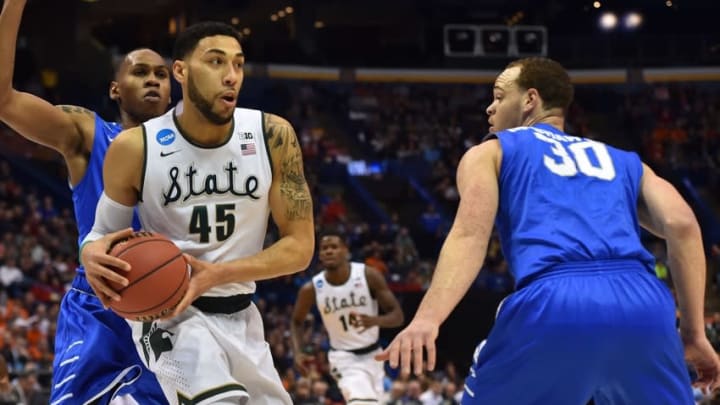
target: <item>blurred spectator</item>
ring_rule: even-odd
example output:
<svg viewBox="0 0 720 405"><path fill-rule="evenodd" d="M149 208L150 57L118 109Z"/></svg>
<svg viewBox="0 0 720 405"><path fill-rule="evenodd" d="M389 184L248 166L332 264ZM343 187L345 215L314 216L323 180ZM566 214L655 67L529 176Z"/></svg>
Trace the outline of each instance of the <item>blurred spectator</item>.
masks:
<svg viewBox="0 0 720 405"><path fill-rule="evenodd" d="M329 384L322 380L315 380L312 384L311 396L316 399L318 403L325 405L330 403L331 399L328 396Z"/></svg>
<svg viewBox="0 0 720 405"><path fill-rule="evenodd" d="M21 289L24 278L23 272L17 267L17 260L14 258L8 258L0 267L0 282L5 290L7 290L11 297L19 297L21 293Z"/></svg>
<svg viewBox="0 0 720 405"><path fill-rule="evenodd" d="M380 244L375 241L370 245L370 253L365 260L365 264L376 269L385 275L388 274L389 270L388 266L383 258L383 250Z"/></svg>
<svg viewBox="0 0 720 405"><path fill-rule="evenodd" d="M22 404L22 396L18 386L10 383L10 380L8 367L4 357L0 356L0 405L15 405Z"/></svg>
<svg viewBox="0 0 720 405"><path fill-rule="evenodd" d="M439 405L443 402L443 397L442 393L443 389L441 382L436 380L431 380L428 385L428 387L419 397L423 405Z"/></svg>
<svg viewBox="0 0 720 405"><path fill-rule="evenodd" d="M339 222L345 222L347 215L347 209L340 193L338 193L333 196L333 198L323 209L322 219L322 223L327 224L335 224Z"/></svg>
<svg viewBox="0 0 720 405"><path fill-rule="evenodd" d="M392 383L388 399L385 403L385 405L403 405L405 397L406 389L406 383L400 380L397 380Z"/></svg>
<svg viewBox="0 0 720 405"><path fill-rule="evenodd" d="M421 384L419 380L414 379L407 382L407 389L405 398L403 400L403 405L424 405L420 397L422 393L422 388Z"/></svg>
<svg viewBox="0 0 720 405"><path fill-rule="evenodd" d="M720 244L716 244L718 243L712 245L710 253L714 263L711 263L712 266L714 266L713 270L715 277L714 281L716 290L720 290Z"/></svg>
<svg viewBox="0 0 720 405"><path fill-rule="evenodd" d="M438 230L439 230L442 223L442 218L438 212L433 204L429 204L421 216L421 223L425 231L431 234L437 234Z"/></svg>
<svg viewBox="0 0 720 405"><path fill-rule="evenodd" d="M37 370L33 367L28 367L23 371L21 372L16 380L21 393L21 402L26 405L47 405L49 402L49 391L40 386L37 377Z"/></svg>
<svg viewBox="0 0 720 405"><path fill-rule="evenodd" d="M293 404L298 405L324 405L317 397L313 396L313 392L311 388L311 381L309 378L301 377L296 382L295 389L292 396Z"/></svg>
<svg viewBox="0 0 720 405"><path fill-rule="evenodd" d="M444 388L442 405L460 405L461 400L462 396L462 391L457 391L457 386L454 382L450 381L445 384Z"/></svg>

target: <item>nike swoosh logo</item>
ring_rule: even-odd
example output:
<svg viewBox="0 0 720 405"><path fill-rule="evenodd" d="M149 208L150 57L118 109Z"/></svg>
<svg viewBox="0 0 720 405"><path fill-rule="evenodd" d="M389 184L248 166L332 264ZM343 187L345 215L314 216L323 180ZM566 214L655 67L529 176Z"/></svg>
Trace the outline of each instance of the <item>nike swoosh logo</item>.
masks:
<svg viewBox="0 0 720 405"><path fill-rule="evenodd" d="M181 150L174 150L176 151L165 152L161 151L160 154L161 157L166 157L171 155L180 151Z"/></svg>

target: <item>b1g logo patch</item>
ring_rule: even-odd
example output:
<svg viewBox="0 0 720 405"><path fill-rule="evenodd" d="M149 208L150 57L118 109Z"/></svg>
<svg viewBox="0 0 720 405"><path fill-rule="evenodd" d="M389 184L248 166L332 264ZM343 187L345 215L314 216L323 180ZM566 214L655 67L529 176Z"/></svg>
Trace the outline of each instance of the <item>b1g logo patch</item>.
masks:
<svg viewBox="0 0 720 405"><path fill-rule="evenodd" d="M176 136L173 130L169 129L162 129L157 133L156 138L157 142L161 145L166 146L172 144L176 138Z"/></svg>

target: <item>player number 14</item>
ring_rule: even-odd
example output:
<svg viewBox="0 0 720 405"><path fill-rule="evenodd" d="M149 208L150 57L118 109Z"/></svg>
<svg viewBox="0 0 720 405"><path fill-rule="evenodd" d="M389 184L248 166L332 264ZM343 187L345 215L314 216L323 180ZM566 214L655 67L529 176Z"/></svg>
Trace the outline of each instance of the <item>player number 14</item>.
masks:
<svg viewBox="0 0 720 405"><path fill-rule="evenodd" d="M350 326L351 327L356 327L357 325L357 319L355 314L351 314L347 317L347 319L345 315L341 315L339 318L342 324L344 331L347 332Z"/></svg>
<svg viewBox="0 0 720 405"><path fill-rule="evenodd" d="M601 143L587 140L566 145L556 140L537 135L538 139L548 143L551 145L552 156L544 155L544 164L552 173L565 177L575 176L579 172L587 176L593 177L608 181L614 179L616 174L614 165L606 146ZM590 150L596 156L596 165L591 161L589 155Z"/></svg>

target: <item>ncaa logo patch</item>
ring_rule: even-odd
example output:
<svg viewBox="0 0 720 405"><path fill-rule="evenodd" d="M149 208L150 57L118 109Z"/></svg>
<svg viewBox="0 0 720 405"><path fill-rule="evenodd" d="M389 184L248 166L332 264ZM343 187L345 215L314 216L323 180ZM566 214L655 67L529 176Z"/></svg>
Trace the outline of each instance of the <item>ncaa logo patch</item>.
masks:
<svg viewBox="0 0 720 405"><path fill-rule="evenodd" d="M162 129L157 133L156 138L157 142L161 145L167 146L173 143L176 137L175 132L170 129Z"/></svg>
<svg viewBox="0 0 720 405"><path fill-rule="evenodd" d="M323 284L323 279L322 281L321 279L316 281L316 288L322 288L324 283Z"/></svg>

